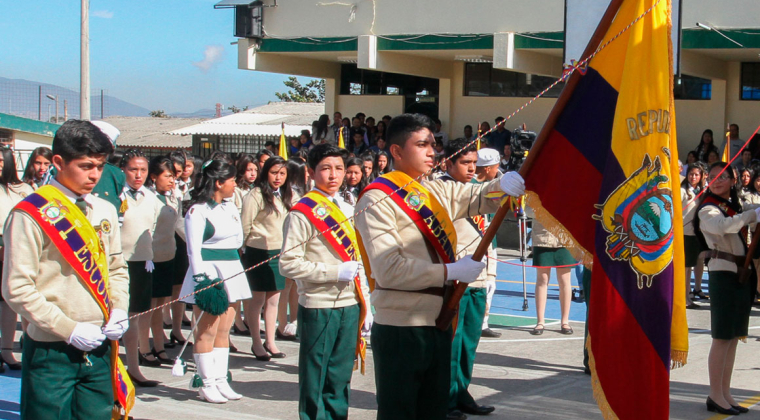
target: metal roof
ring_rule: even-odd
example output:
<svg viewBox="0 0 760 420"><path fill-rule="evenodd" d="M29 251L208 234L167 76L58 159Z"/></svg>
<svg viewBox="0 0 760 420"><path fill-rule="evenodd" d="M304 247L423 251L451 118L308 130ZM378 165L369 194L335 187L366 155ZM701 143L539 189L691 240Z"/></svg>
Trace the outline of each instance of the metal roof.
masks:
<svg viewBox="0 0 760 420"><path fill-rule="evenodd" d="M222 0L214 5L214 9L233 8L237 6L249 5L256 2L255 0Z"/></svg>
<svg viewBox="0 0 760 420"><path fill-rule="evenodd" d="M105 118L104 121L108 122L120 130L121 133L117 140L117 147L133 146L138 147L177 148L189 148L192 144L191 138L186 138L169 135L169 132L183 127L191 126L204 120L200 118L165 118L143 117L127 117L115 116Z"/></svg>
<svg viewBox="0 0 760 420"><path fill-rule="evenodd" d="M50 123L3 113L0 113L0 128L31 133L49 137L53 137L55 133L60 126L59 124Z"/></svg>
<svg viewBox="0 0 760 420"><path fill-rule="evenodd" d="M271 102L266 105L223 117L204 121L194 125L174 130L169 134L186 136L191 135L225 135L248 136L265 136L280 135L284 123L286 136L298 136L302 130L311 130L313 121L317 120L324 111L324 103Z"/></svg>

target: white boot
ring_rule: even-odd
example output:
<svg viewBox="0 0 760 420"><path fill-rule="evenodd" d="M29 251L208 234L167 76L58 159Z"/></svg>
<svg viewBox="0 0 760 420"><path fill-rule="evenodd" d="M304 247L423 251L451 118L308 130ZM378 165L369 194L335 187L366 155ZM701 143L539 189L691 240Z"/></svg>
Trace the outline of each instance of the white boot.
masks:
<svg viewBox="0 0 760 420"><path fill-rule="evenodd" d="M214 354L216 387L221 394L221 395L230 400L238 400L242 398L241 394L235 392L230 386L227 380L229 353L229 348L214 348L212 354Z"/></svg>
<svg viewBox="0 0 760 420"><path fill-rule="evenodd" d="M203 400L213 403L225 403L229 400L223 396L218 390L216 385L214 355L213 351L208 353L194 353L197 372L203 382L203 386L199 390L199 394Z"/></svg>

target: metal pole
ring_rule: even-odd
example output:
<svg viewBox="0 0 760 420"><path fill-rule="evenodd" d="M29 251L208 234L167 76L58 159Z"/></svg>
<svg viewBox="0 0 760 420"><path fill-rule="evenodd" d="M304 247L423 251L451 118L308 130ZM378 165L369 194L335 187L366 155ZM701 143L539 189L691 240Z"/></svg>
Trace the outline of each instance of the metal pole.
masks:
<svg viewBox="0 0 760 420"><path fill-rule="evenodd" d="M105 90L101 89L100 102L100 116L102 120L104 117L104 91Z"/></svg>
<svg viewBox="0 0 760 420"><path fill-rule="evenodd" d="M81 70L80 81L80 120L91 120L90 101L90 85L89 62L89 0L81 0L81 37L80 66Z"/></svg>
<svg viewBox="0 0 760 420"><path fill-rule="evenodd" d="M523 209L518 214L518 225L520 232L520 243L522 272L523 290L523 295L524 299L523 306L523 311L527 311L529 307L527 296L526 274L527 252L527 218Z"/></svg>
<svg viewBox="0 0 760 420"><path fill-rule="evenodd" d="M55 122L57 125L59 122L59 108L58 103L59 105L58 96L57 94L55 97L56 119Z"/></svg>
<svg viewBox="0 0 760 420"><path fill-rule="evenodd" d="M41 108L42 93L42 89L40 84L38 87L38 120L42 121L41 120L41 113L42 107Z"/></svg>
<svg viewBox="0 0 760 420"><path fill-rule="evenodd" d="M64 99L63 110L64 108L64 122L68 120L67 99Z"/></svg>

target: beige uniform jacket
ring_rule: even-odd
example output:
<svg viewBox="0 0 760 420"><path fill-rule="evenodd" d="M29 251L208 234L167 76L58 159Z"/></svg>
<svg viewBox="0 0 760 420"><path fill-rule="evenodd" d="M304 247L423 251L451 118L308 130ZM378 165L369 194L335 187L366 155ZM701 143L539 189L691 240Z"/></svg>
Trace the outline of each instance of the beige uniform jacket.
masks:
<svg viewBox="0 0 760 420"><path fill-rule="evenodd" d="M85 322L100 326L104 325L104 317L99 306L73 269L39 226L26 212L14 211L9 216L5 232L5 261L14 261L5 265L2 282L2 293L8 305L30 323L27 333L35 340L48 342L68 340L77 322ZM113 309L128 310L129 294L129 280L126 265L122 253L116 208L108 201L89 195L84 197L88 204L87 218L94 226L101 226L104 220L110 223L110 232L101 231L100 235L107 255L109 282L109 294ZM52 185L56 186L74 201L75 195L54 181Z"/></svg>
<svg viewBox="0 0 760 420"><path fill-rule="evenodd" d="M3 237L4 225L11 211L15 205L34 192L34 190L30 185L23 183L8 186L4 185L0 185L0 237Z"/></svg>
<svg viewBox="0 0 760 420"><path fill-rule="evenodd" d="M356 207L356 227L362 238L371 268L371 274L376 284L387 289L409 290L409 292L376 289L371 293L372 304L376 310L375 320L378 324L397 326L434 326L443 302L441 297L411 291L443 286L445 281L445 267L410 217L381 190L368 190L359 200ZM499 201L485 198L486 193L500 190L498 180L482 184L466 184L436 180L422 184L437 198L453 220L480 214L494 213L498 208Z"/></svg>
<svg viewBox="0 0 760 420"><path fill-rule="evenodd" d="M144 186L140 188L141 194L137 194L137 200L129 193L122 194L126 197L128 207L124 215L124 220L121 229L121 236L123 253L126 261L153 261L153 237L158 219L164 205L154 194Z"/></svg>
<svg viewBox="0 0 760 420"><path fill-rule="evenodd" d="M283 224L288 212L279 196L275 195L274 200L277 211L265 208L263 199L260 188L256 187L244 196L241 216L245 241L245 245L252 248L267 250L274 250L282 248L283 236ZM299 201L294 194L293 203Z"/></svg>
<svg viewBox="0 0 760 420"><path fill-rule="evenodd" d="M182 204L174 194L166 195L166 204L162 206L158 216L153 236L152 246L153 252L153 262L164 262L172 260L175 256L176 252L176 244L175 233L184 238L184 221L182 217ZM160 202L161 199L157 196Z"/></svg>
<svg viewBox="0 0 760 420"><path fill-rule="evenodd" d="M293 211L286 217L283 230L284 237L283 250L289 250L281 256L279 261L280 273L284 276L295 280L298 288L299 304L307 308L338 308L358 304L354 282L338 282L338 267L343 261L332 247L322 235L315 237L318 231L301 211ZM363 295L367 304L369 304L369 291L364 270L359 270ZM353 214L353 207L340 198L337 198L342 211L350 218Z"/></svg>
<svg viewBox="0 0 760 420"><path fill-rule="evenodd" d="M693 190L682 187L681 190L681 200L683 208L683 233L687 236L695 236L693 221L698 205L699 200L694 198L696 195Z"/></svg>
<svg viewBox="0 0 760 420"><path fill-rule="evenodd" d="M742 227L757 222L756 211L748 211L729 217L725 217L719 209L712 205L703 207L698 213L700 229L705 238L707 244L710 249L726 252L738 256L745 255L744 246L741 239L738 234ZM711 258L708 264L709 271L724 271L737 272L737 267L735 263L721 259Z"/></svg>

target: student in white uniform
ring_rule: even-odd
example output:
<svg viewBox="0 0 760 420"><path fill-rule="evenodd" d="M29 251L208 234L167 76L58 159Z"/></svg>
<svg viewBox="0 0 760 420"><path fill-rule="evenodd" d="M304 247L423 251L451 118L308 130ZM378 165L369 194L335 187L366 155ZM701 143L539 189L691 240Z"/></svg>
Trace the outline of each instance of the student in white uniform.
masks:
<svg viewBox="0 0 760 420"><path fill-rule="evenodd" d="M190 266L187 272L181 292L182 297L194 292L196 281L194 276L206 274L210 280L223 279L230 304L252 297L237 251L243 246L243 233L240 215L231 199L234 195L236 168L222 160L210 160L202 165L196 187L192 192L185 219L188 257ZM193 308L197 324L193 350L198 374L204 383L199 390L200 397L211 403L222 403L241 398L240 394L233 391L227 381L229 350L229 331L235 317L235 306L231 305L225 314L218 316ZM194 295L184 299L188 303L195 303Z"/></svg>
<svg viewBox="0 0 760 420"><path fill-rule="evenodd" d="M126 184L120 197L122 201L119 211L119 218L121 226L121 241L124 257L127 263L130 280L130 297L129 312L130 316L152 309L151 303L153 288L153 236L157 220L163 206L154 193L144 186L148 176L148 160L139 149L131 149L124 153L120 166L126 177ZM157 366L161 364L152 353L149 340L151 314L145 314L132 323L124 336L124 341L129 374L136 386L155 387L159 382L147 380L140 371L140 365Z"/></svg>

